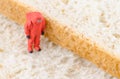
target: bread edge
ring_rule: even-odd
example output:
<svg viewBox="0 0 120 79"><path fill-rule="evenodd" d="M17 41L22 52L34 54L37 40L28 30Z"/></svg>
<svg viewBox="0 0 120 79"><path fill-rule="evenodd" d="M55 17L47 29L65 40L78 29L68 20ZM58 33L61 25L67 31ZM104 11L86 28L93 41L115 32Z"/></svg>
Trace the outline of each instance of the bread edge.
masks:
<svg viewBox="0 0 120 79"><path fill-rule="evenodd" d="M120 78L120 60L116 58L111 55L110 55L108 51L106 51L96 44L90 41L90 39L85 38L84 35L79 35L65 25L59 22L53 18L49 17L46 13L42 12L39 10L44 16L47 22L47 28L45 30L45 36L47 37L53 42L62 46L63 47L68 49L72 51L76 54L84 58L85 58L90 61L97 65L97 66L101 68L112 75L117 77ZM8 17L8 18L13 20L19 24L20 24L24 25L25 21L25 16L26 12L35 11L39 11L29 6L27 6L21 3L17 2L14 0L0 0L0 5L3 5L0 8L0 13Z"/></svg>

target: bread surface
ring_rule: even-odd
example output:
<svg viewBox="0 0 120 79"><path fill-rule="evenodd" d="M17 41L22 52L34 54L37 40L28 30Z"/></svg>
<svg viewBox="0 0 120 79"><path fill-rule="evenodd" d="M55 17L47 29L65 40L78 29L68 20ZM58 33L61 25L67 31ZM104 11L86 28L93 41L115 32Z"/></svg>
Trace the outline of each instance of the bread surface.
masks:
<svg viewBox="0 0 120 79"><path fill-rule="evenodd" d="M24 30L22 26L14 22L9 20L5 17L0 14L0 55L0 79L96 79L94 78L101 79L118 79L114 77L113 77L97 67L93 64L82 58L77 55L73 54L72 52L53 43L49 40L43 36L41 36L41 44L40 44L42 49L41 52L36 52L35 50L33 54L28 53L27 50L27 40L24 34Z"/></svg>
<svg viewBox="0 0 120 79"><path fill-rule="evenodd" d="M97 65L99 67L110 73L114 76L120 77L120 70L119 47L119 32L118 34L119 28L119 19L115 19L111 21L103 19L109 14L102 14L104 13L104 9L101 14L96 8L93 7L97 7L100 8L101 11L102 7L96 6L98 4L93 0L93 1L95 4L95 6L92 6L90 0L88 3L91 5L88 5L84 8L88 7L88 8L84 10L88 10L88 13L84 15L88 15L91 14L91 16L81 17L83 20L79 21L81 20L78 19L78 23L87 23L87 19L88 21L88 23L92 24L89 29L88 26L80 24L77 24L76 22L77 20L71 17L72 16L76 16L71 14L75 14L73 13L68 15L64 13L68 11L60 8L60 10L55 5L61 5L56 1L58 0L55 0L57 4L51 3L51 5L45 5L45 2L47 2L47 0L43 1L44 3L38 6L34 4L33 5L34 1L29 2L26 0L24 0L24 2L17 0L6 0L8 1L1 0L0 3L1 4L5 4L0 8L0 12L2 13L11 19L12 19L18 23L20 24L24 24L25 22L25 13L31 11L40 11L45 16L47 23L47 27L45 31L45 35L52 41L55 43L60 45L66 48L71 50L78 55L91 61ZM117 9L116 7L119 7L119 1L115 0L114 8ZM110 37L113 37L113 36L111 36L108 38L107 32L104 31L109 31L109 33L110 34L115 33L114 35L114 38L113 39L111 38ZM113 23L114 21L116 26L115 26L117 30L114 30L111 32L108 27L112 27L111 30L115 24ZM67 0L62 2L65 4L61 4L62 6L68 4L68 2ZM97 38L96 31L97 33L99 29L103 31L99 31L100 33ZM107 4L109 9L110 8L112 7L108 6L112 3L104 2L109 4ZM70 11L74 12L71 6L69 10ZM119 14L119 10L118 12L114 11L115 12L117 16ZM112 13L111 8L110 11L109 11L111 14L108 16L112 15ZM111 19L115 17L113 16L110 17L112 18L108 18L106 19ZM99 38L104 38L100 36L104 36L105 40ZM41 7L39 6L43 6L48 7L48 8ZM49 11L49 7L50 7L51 11ZM62 18L66 16L68 18ZM103 18L103 15L107 15L105 16ZM37 4L37 1L34 2ZM80 16L78 17L82 16L82 14L80 15L79 13ZM76 23L78 26L75 26ZM39 2L38 0L38 4L40 4ZM54 12L54 8L56 8L55 10ZM117 33L113 32L117 31ZM53 7L52 10L51 7L52 7ZM97 30L97 31L94 30L98 29ZM96 12L93 11L95 10ZM86 28L83 27L85 26ZM8 4L9 2L9 6ZM89 12L90 10L90 14ZM98 20L99 18L99 22ZM104 35L105 33L105 37Z"/></svg>

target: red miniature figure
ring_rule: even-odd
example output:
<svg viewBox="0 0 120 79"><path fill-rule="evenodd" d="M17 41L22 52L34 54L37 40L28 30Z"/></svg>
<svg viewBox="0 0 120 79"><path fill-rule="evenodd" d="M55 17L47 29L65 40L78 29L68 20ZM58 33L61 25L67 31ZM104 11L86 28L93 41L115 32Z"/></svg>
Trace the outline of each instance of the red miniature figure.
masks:
<svg viewBox="0 0 120 79"><path fill-rule="evenodd" d="M37 51L38 51L42 50L41 49L39 45L40 45L40 35L42 34L43 35L44 34L45 24L45 20L43 16L42 16L40 12L30 12L26 14L26 19L27 17L26 22L26 23L24 27L26 28L24 28L26 36L28 39L28 50L31 54L33 51L33 45L34 47Z"/></svg>

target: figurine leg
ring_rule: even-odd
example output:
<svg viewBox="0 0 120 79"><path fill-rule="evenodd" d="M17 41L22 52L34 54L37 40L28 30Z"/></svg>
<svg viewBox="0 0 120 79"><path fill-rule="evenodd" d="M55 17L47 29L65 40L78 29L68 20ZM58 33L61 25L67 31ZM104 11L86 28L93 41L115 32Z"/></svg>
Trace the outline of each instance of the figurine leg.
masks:
<svg viewBox="0 0 120 79"><path fill-rule="evenodd" d="M33 39L29 39L28 42L28 49L29 53L32 53L33 51L33 43L34 43Z"/></svg>
<svg viewBox="0 0 120 79"><path fill-rule="evenodd" d="M36 37L34 43L35 50L40 51L41 49L39 45L40 45L40 37Z"/></svg>

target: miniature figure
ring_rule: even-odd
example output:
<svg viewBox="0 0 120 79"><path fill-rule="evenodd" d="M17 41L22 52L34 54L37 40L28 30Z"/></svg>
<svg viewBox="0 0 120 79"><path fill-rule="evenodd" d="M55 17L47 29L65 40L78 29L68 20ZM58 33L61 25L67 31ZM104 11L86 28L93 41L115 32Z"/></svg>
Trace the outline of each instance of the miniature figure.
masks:
<svg viewBox="0 0 120 79"><path fill-rule="evenodd" d="M26 36L28 40L28 49L29 53L33 53L33 47L36 49L34 50L41 51L41 49L39 45L40 45L40 39L41 33L43 35L44 34L45 24L45 20L41 13L39 12L30 12L26 14L26 22L24 28Z"/></svg>

